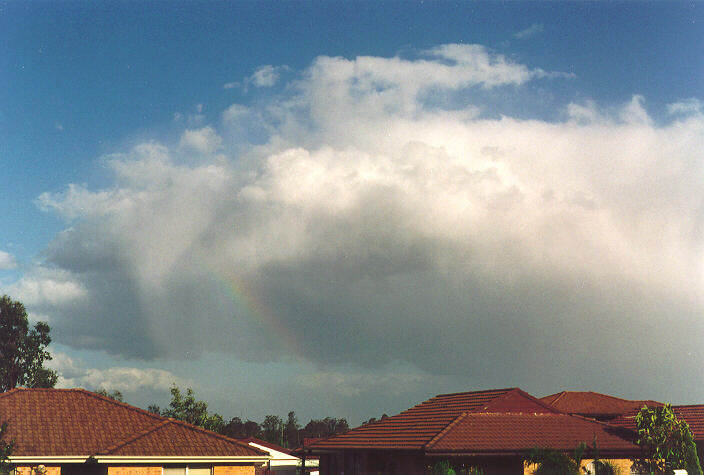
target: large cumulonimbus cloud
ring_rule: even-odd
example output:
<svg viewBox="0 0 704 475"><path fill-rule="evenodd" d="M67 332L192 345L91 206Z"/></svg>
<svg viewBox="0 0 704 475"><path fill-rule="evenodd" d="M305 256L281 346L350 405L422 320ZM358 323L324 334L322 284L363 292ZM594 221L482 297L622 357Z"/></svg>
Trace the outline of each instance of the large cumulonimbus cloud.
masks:
<svg viewBox="0 0 704 475"><path fill-rule="evenodd" d="M547 382L557 373L619 381L640 370L674 368L667 377L682 377L687 366L704 364L701 350L704 271L704 118L696 100L683 101L664 124L654 125L639 95L621 105L564 104L560 122L512 117L485 110L484 95L520 96L531 82L571 81L569 75L537 69L491 54L480 46L443 45L415 59L368 57L352 59L320 57L289 86L284 93L251 107L233 105L216 124L185 131L179 144L144 143L104 159L114 174L114 186L97 190L71 185L63 193L41 195L40 206L65 216L70 224L47 248L44 262L15 286L32 310L49 317L57 341L75 347L105 350L128 358L186 357L210 350L229 352L244 360L276 360L292 354L327 367L349 363L363 368L396 361L441 374L461 374L480 379L493 372L512 382L530 374L534 381Z"/></svg>

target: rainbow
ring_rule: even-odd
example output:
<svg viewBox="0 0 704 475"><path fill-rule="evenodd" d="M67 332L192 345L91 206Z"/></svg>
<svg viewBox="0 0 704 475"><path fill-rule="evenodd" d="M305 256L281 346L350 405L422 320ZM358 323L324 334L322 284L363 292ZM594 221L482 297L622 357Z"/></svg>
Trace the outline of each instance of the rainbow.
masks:
<svg viewBox="0 0 704 475"><path fill-rule="evenodd" d="M303 361L307 360L299 339L295 334L270 308L247 279L236 275L215 275L218 284L241 311L242 316L247 316L257 323L262 325L270 332L274 344L280 345L288 356L298 361Z"/></svg>

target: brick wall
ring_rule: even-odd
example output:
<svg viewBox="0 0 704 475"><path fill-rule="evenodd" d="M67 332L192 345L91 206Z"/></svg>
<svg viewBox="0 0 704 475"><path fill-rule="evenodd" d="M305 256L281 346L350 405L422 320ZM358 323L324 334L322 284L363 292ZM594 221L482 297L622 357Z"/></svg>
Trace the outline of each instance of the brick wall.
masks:
<svg viewBox="0 0 704 475"><path fill-rule="evenodd" d="M107 470L107 475L162 475L162 466L138 466L120 465L118 466L109 466ZM229 466L213 466L213 475L255 475L255 467L251 465L247 466L240 466L233 465ZM15 466L16 475L42 475L36 472L36 466ZM45 466L44 475L61 475L61 466Z"/></svg>
<svg viewBox="0 0 704 475"><path fill-rule="evenodd" d="M231 466L213 466L213 475L255 475L255 467L251 465L247 466Z"/></svg>
<svg viewBox="0 0 704 475"><path fill-rule="evenodd" d="M36 470L32 471L38 467L36 466L16 466L15 469L17 475L40 475ZM61 475L61 466L44 466L44 475Z"/></svg>
<svg viewBox="0 0 704 475"><path fill-rule="evenodd" d="M162 466L108 466L108 475L162 475Z"/></svg>
<svg viewBox="0 0 704 475"><path fill-rule="evenodd" d="M633 462L629 459L607 459L612 463L619 468L623 474L630 474L630 468ZM531 465L524 468L524 475L532 475L537 467L536 465ZM581 467L585 467L594 460L590 459L586 459L581 461Z"/></svg>

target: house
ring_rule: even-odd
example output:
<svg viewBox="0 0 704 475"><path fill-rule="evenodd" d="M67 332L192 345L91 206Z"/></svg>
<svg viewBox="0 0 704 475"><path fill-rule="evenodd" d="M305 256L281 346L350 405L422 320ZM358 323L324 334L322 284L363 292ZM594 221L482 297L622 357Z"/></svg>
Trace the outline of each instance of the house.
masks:
<svg viewBox="0 0 704 475"><path fill-rule="evenodd" d="M298 470L302 467L302 459L296 455L293 451L254 437L242 439L237 439L257 449L268 453L270 459L259 473L263 475L296 475ZM318 459L306 459L306 473L313 475L318 475Z"/></svg>
<svg viewBox="0 0 704 475"><path fill-rule="evenodd" d="M8 423L6 441L15 441L10 459L17 475L229 475L254 474L256 468L270 461L267 453L231 438L177 420L162 417L118 401L81 389L36 389L19 388L0 394L0 420Z"/></svg>
<svg viewBox="0 0 704 475"><path fill-rule="evenodd" d="M623 459L630 469L630 458L638 456L641 450L633 441L633 431L587 418L563 413L518 388L503 389L439 395L398 414L316 442L308 447L310 453L319 455L321 474L406 474L427 473L428 467L442 461L448 461L457 468L481 467L486 474L520 474L532 472L523 463L525 452L536 447L548 447L571 452L581 442L592 444L596 439L601 458Z"/></svg>
<svg viewBox="0 0 704 475"><path fill-rule="evenodd" d="M627 400L599 393L580 391L563 391L540 399L543 402L566 413L575 414L606 421L613 425L619 426L635 431L636 427L635 416L643 406L654 407L664 406L662 402L650 400ZM672 409L679 419L688 423L693 434L700 461L704 461L704 405L673 405Z"/></svg>

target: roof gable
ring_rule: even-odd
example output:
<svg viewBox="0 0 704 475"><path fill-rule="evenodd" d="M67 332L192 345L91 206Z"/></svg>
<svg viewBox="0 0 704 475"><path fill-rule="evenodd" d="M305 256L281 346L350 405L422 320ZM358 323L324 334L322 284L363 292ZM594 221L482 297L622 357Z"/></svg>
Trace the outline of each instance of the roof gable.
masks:
<svg viewBox="0 0 704 475"><path fill-rule="evenodd" d="M14 440L13 456L87 456L101 454L144 456L165 456L170 455L193 456L201 455L214 456L262 456L261 452L237 441L188 424L159 416L140 409L82 389L37 389L17 388L0 395L0 420L8 422L7 440ZM178 450L171 444L170 440L179 440L183 445Z"/></svg>
<svg viewBox="0 0 704 475"><path fill-rule="evenodd" d="M156 454L164 456L203 457L262 455L263 453L235 440L180 421L167 419L150 430L145 431L123 443L107 449L100 455L127 456L140 456L146 454Z"/></svg>

